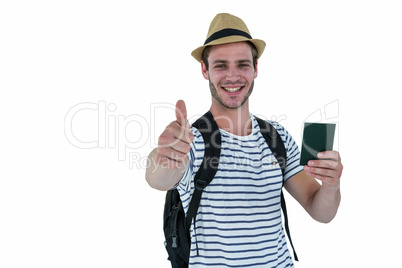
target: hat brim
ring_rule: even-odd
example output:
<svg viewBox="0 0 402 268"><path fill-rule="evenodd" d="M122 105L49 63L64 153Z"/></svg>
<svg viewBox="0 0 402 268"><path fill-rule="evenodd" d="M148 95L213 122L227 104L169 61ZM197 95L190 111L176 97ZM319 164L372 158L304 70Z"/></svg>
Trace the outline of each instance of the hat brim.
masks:
<svg viewBox="0 0 402 268"><path fill-rule="evenodd" d="M264 51L266 44L263 40L257 39L249 39L245 37L239 36L229 36L227 37L221 38L213 41L205 45L201 46L194 50L191 54L197 61L201 62L202 60L202 55L205 48L209 46L225 44L231 43L248 41L254 44L257 49L258 54L256 58L260 58L260 57Z"/></svg>

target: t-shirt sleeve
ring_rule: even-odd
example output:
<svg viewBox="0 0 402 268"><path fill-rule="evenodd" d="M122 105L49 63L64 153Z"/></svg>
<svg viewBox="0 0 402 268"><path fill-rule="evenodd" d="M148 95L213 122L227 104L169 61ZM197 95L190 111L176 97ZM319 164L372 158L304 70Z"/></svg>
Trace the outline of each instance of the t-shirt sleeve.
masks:
<svg viewBox="0 0 402 268"><path fill-rule="evenodd" d="M190 188L191 179L192 179L193 170L194 156L193 144L191 144L191 149L189 153L187 155L189 161L188 166L181 179L177 187L177 188L179 191L180 192L188 192Z"/></svg>
<svg viewBox="0 0 402 268"><path fill-rule="evenodd" d="M190 145L190 150L187 155L189 161L188 166L181 179L177 187L177 188L181 194L182 193L190 192L191 188L191 184L193 179L194 173L194 168L197 157L196 158L197 152L201 149L199 148L204 146L202 136L196 128L192 127L192 132L194 135L194 139L192 143Z"/></svg>

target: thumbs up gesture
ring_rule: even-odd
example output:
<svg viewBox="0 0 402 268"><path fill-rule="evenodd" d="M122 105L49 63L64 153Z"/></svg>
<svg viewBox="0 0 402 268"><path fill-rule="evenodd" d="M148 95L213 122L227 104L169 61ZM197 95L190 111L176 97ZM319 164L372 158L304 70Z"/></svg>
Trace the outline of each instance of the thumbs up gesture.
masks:
<svg viewBox="0 0 402 268"><path fill-rule="evenodd" d="M187 159L187 154L190 150L190 145L194 138L189 123L187 119L187 112L185 103L182 99L176 102L176 120L172 122L168 125L160 136L158 142L158 146L157 151L155 156L155 160L160 164L171 169L176 169L183 165Z"/></svg>

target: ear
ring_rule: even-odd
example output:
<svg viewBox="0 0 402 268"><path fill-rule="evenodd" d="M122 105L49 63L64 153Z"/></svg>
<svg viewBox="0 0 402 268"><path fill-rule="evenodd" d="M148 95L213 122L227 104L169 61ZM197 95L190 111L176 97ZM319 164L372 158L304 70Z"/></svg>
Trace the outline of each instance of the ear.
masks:
<svg viewBox="0 0 402 268"><path fill-rule="evenodd" d="M258 74L258 59L257 59L255 64L254 77L255 78L257 78Z"/></svg>
<svg viewBox="0 0 402 268"><path fill-rule="evenodd" d="M201 68L202 74L204 78L204 79L209 80L209 78L208 71L204 62L202 60L201 62Z"/></svg>

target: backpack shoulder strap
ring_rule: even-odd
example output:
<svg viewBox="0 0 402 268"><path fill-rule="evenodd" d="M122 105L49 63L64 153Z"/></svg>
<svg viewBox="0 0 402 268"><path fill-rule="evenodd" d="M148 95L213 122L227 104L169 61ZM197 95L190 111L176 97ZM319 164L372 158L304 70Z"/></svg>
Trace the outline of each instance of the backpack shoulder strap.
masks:
<svg viewBox="0 0 402 268"><path fill-rule="evenodd" d="M195 187L186 216L186 228L188 232L192 221L196 222L196 217L202 194L202 193L205 188L213 179L218 169L221 146L221 137L217 123L215 121L211 112L208 112L191 125L196 128L197 128L202 135L204 142L205 150L203 160L200 167L195 176L194 181Z"/></svg>
<svg viewBox="0 0 402 268"><path fill-rule="evenodd" d="M196 128L202 135L204 142L205 149L204 154L203 161L198 172L195 177L195 187L204 189L212 180L217 172L220 155L221 147L221 137L219 129L217 124L211 112L208 112L191 125Z"/></svg>
<svg viewBox="0 0 402 268"><path fill-rule="evenodd" d="M257 117L255 117L259 125L262 134L273 154L277 160L281 168L282 174L282 188L285 182L284 179L285 175L286 161L287 157L285 148L282 140L279 134L275 128L268 122ZM296 253L292 241L288 221L287 211L286 204L283 192L281 189L281 207L283 212L285 229L290 243L292 247L295 260L298 261L298 257Z"/></svg>
<svg viewBox="0 0 402 268"><path fill-rule="evenodd" d="M283 142L279 134L275 128L269 123L268 122L257 117L255 117L259 125L262 134L273 154L277 160L281 168L282 173L283 177L283 185L284 183L284 177L286 165L286 150L284 146Z"/></svg>

